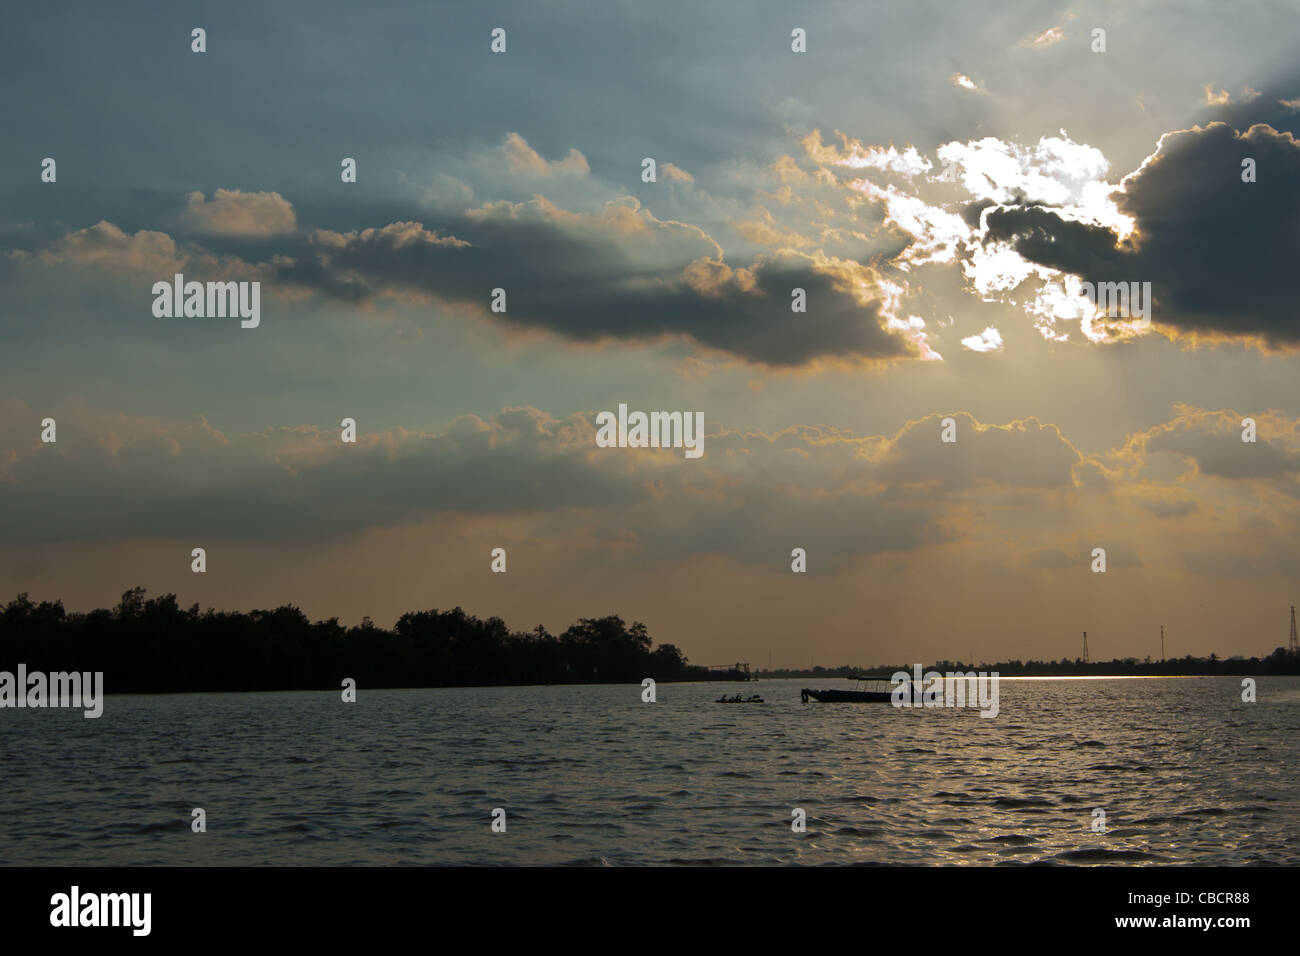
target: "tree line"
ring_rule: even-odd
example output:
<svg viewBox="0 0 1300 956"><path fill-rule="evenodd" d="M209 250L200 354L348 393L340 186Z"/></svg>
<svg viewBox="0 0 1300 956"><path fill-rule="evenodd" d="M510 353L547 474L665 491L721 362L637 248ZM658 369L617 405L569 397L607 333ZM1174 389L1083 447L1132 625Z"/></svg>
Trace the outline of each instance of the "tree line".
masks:
<svg viewBox="0 0 1300 956"><path fill-rule="evenodd" d="M336 618L313 622L295 605L244 612L180 607L174 593L146 599L145 588L126 590L116 608L68 613L61 600L36 603L21 593L0 611L0 670L14 671L20 662L30 671L101 671L112 693L149 693L284 690L339 688L344 678L354 678L360 688L638 682L647 677L663 682L704 679L708 669L691 665L675 644L654 644L643 623L626 624L620 617L583 618L556 636L540 625L528 632L511 631L500 617L481 619L460 609L406 612L391 629L377 626L367 617L357 626L345 627Z"/></svg>
<svg viewBox="0 0 1300 956"><path fill-rule="evenodd" d="M1001 677L1024 676L1133 676L1300 675L1300 655L1292 654L1284 647L1277 647L1270 655L1263 657L1239 657L1221 658L1213 652L1207 657L1186 656L1158 661L1133 657L1103 661L1084 662L1081 658L1052 660L1018 660L975 664L947 661L923 664L923 672L973 671L998 672ZM767 679L804 677L847 678L865 675L887 679L898 670L912 674L913 666L909 664L880 667L849 666L829 667L817 666L810 669L759 669L758 674Z"/></svg>

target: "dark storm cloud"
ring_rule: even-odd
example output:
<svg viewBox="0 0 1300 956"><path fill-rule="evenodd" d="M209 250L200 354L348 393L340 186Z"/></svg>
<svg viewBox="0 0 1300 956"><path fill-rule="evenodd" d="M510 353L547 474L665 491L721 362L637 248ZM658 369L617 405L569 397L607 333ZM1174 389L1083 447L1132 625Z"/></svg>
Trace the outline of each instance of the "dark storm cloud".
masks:
<svg viewBox="0 0 1300 956"><path fill-rule="evenodd" d="M420 293L441 301L487 309L495 288L506 290L506 312L492 315L505 323L546 330L574 341L592 342L604 339L648 340L677 335L758 364L794 367L822 357L892 359L916 354L905 338L888 331L875 271L859 263L786 251L755 259L747 268L733 268L722 261L720 247L697 227L656 219L632 200L610 203L600 216L569 213L539 197L527 203L492 203L434 231L411 221L353 233L316 232L313 248L276 266L277 281L350 301L386 294ZM792 289L805 290L807 312L792 312Z"/></svg>
<svg viewBox="0 0 1300 956"><path fill-rule="evenodd" d="M324 229L269 235L294 223L294 207L277 193L250 194L217 189L210 200L196 192L188 196L185 219L196 229L219 230L180 241L156 229L130 234L107 221L65 233L52 241L11 250L3 258L9 269L28 268L36 282L64 287L87 268L150 282L180 272L208 278L260 279L266 294L312 295L353 305L386 297L417 298L458 306L516 327L544 330L573 342L648 341L677 336L760 365L795 368L821 358L885 360L918 356L910 331L890 329L885 290L874 267L854 260L788 250L763 254L736 268L724 261L722 249L701 227L655 217L632 197L607 202L599 214L571 212L540 196L526 202L493 201L429 225L408 220L347 233ZM505 312L489 312L496 288L505 290ZM794 312L792 292L802 289L806 310Z"/></svg>
<svg viewBox="0 0 1300 956"><path fill-rule="evenodd" d="M982 214L984 210L997 205L995 201L988 199L975 201L966 205L961 209L961 217L971 229L977 229L980 225Z"/></svg>
<svg viewBox="0 0 1300 956"><path fill-rule="evenodd" d="M1246 130L1257 124L1265 124L1279 131L1300 134L1300 76L1293 75L1270 86L1263 93L1224 104L1209 106L1197 117L1195 125L1206 126L1214 122L1223 122L1237 130Z"/></svg>
<svg viewBox="0 0 1300 956"><path fill-rule="evenodd" d="M986 213L990 239L1010 239L1024 258L1096 281L1150 281L1154 300L1153 321L1181 332L1259 338L1275 346L1300 344L1295 257L1300 244L1300 143L1289 133L1256 124L1243 132L1221 122L1164 135L1155 155L1131 178L1117 199L1120 209L1137 220L1136 241L1117 246L1115 235L1104 228L1064 220L1044 206L994 209ZM1243 159L1256 161L1257 182L1242 182Z"/></svg>
<svg viewBox="0 0 1300 956"><path fill-rule="evenodd" d="M1025 258L1056 269L1082 274L1086 277L1111 274L1130 267L1118 248L1115 234L1103 227L1081 222L1064 220L1046 205L992 208L985 217L986 241L1012 240L1015 248ZM1121 281L1116 276L1108 281Z"/></svg>

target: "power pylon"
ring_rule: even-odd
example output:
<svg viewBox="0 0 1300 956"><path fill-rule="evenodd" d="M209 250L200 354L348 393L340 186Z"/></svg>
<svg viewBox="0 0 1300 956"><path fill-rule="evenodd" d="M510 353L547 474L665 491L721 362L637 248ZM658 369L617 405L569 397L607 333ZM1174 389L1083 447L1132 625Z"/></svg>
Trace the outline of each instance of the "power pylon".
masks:
<svg viewBox="0 0 1300 956"><path fill-rule="evenodd" d="M1291 606L1290 636L1289 637L1288 652L1293 655L1300 654L1300 646L1297 641L1297 632L1295 610L1295 606Z"/></svg>
<svg viewBox="0 0 1300 956"><path fill-rule="evenodd" d="M1083 663L1090 663L1087 639L1087 633L1086 630L1083 634Z"/></svg>

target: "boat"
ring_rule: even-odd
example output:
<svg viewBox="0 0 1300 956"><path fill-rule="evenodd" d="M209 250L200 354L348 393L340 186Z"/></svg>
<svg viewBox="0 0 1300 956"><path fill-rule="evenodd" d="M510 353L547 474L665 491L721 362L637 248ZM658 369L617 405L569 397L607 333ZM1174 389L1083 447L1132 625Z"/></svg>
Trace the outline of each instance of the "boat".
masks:
<svg viewBox="0 0 1300 956"><path fill-rule="evenodd" d="M717 699L716 703L764 703L763 698L757 694L744 697L739 694L729 697L725 695Z"/></svg>
<svg viewBox="0 0 1300 956"><path fill-rule="evenodd" d="M893 682L888 678L860 676L852 676L847 679L855 681L855 689L801 689L802 702L807 703L810 699L820 702L891 702L893 695Z"/></svg>

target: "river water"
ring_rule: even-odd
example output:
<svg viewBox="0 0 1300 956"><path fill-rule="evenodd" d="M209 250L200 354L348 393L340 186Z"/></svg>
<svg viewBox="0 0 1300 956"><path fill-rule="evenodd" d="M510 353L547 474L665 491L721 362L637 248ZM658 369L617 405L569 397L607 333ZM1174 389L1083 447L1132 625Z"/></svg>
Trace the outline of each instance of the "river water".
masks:
<svg viewBox="0 0 1300 956"><path fill-rule="evenodd" d="M638 685L359 691L357 703L343 704L337 692L106 697L104 717L90 721L74 710L0 710L0 864L336 865L341 864L1066 864L1300 864L1300 678L1260 678L1257 703L1241 702L1241 678L1046 680L1002 680L998 716L987 720L971 709L896 709L888 704L802 704L801 686L849 686L842 681L776 680L745 684L660 684L655 703L643 703ZM721 705L714 698L738 692L763 694L764 704ZM192 809L205 810L207 832L191 832ZM505 832L492 832L493 809L505 810ZM796 807L806 815L806 833L791 830ZM1105 832L1094 831L1097 808L1105 812Z"/></svg>

